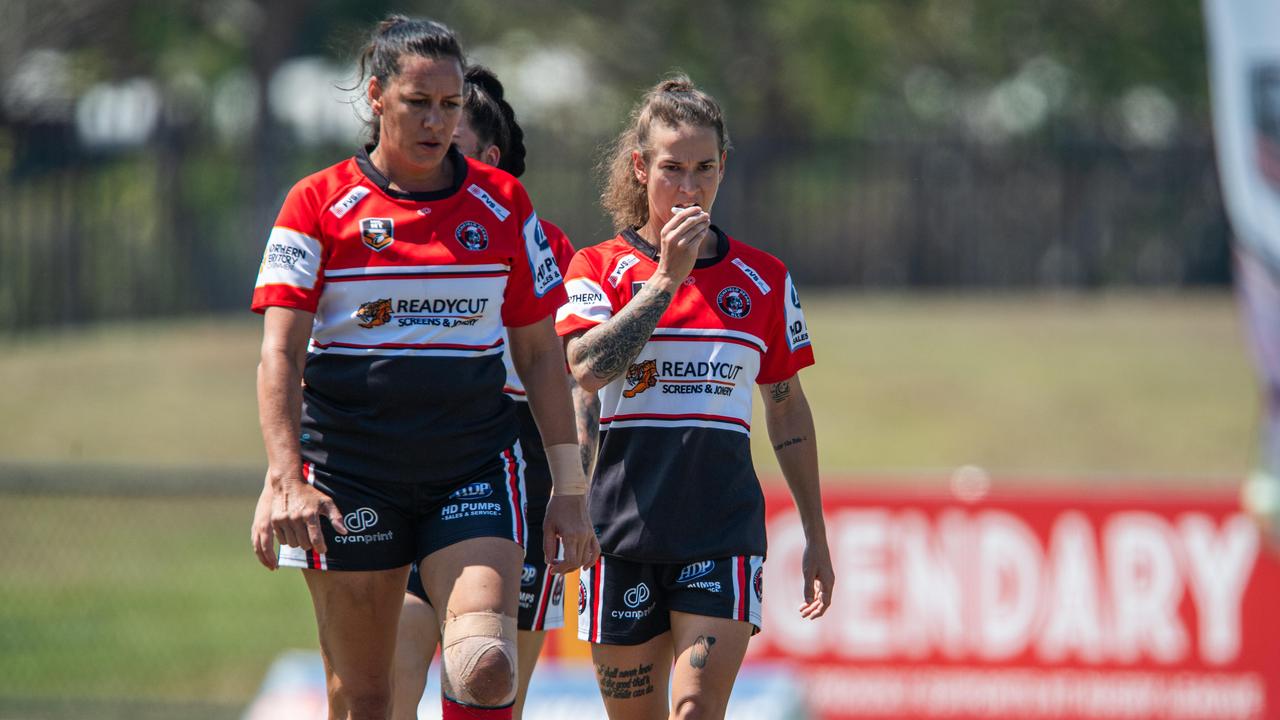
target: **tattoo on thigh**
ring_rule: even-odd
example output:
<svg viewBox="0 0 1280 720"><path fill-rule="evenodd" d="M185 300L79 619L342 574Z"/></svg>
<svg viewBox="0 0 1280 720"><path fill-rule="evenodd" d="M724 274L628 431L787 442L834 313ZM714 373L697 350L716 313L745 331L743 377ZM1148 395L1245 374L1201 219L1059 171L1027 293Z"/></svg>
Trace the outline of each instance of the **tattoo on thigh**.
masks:
<svg viewBox="0 0 1280 720"><path fill-rule="evenodd" d="M620 668L597 663L596 668L599 687L604 698L615 699L625 699L636 698L653 693L655 690L652 679L653 664L643 664L633 668Z"/></svg>
<svg viewBox="0 0 1280 720"><path fill-rule="evenodd" d="M715 643L717 639L713 636L704 636L700 635L694 642L690 655L690 663L693 668L701 669L705 667L709 658L711 648Z"/></svg>

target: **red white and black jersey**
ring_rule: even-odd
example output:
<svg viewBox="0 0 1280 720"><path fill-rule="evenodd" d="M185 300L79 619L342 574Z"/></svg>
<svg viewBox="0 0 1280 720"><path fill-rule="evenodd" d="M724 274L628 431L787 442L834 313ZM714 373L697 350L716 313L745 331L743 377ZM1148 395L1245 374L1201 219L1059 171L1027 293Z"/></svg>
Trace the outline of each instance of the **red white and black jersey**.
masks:
<svg viewBox="0 0 1280 720"><path fill-rule="evenodd" d="M378 481L444 484L485 464L517 437L513 405L504 393L504 327L532 324L552 313L564 300L562 276L549 243L522 185L507 173L463 157L454 148L446 158L455 176L450 187L437 192L413 193L393 190L365 152L299 181L289 192L267 243L251 307L258 313L273 305L316 313L304 376L302 455L330 472Z"/></svg>
<svg viewBox="0 0 1280 720"><path fill-rule="evenodd" d="M558 267L562 274L567 272L568 266L575 252L573 247L563 230L545 219L539 219L541 226L553 253ZM518 402L527 402L524 384L516 372L509 353L504 353L504 362L507 374L507 378L504 390L512 399Z"/></svg>
<svg viewBox="0 0 1280 720"><path fill-rule="evenodd" d="M673 297L651 337L625 374L601 390L601 448L590 495L590 509L604 553L646 562L685 562L738 555L765 555L764 502L750 457L749 432L755 385L783 381L814 362L809 335L797 293L785 266L772 255L733 240L713 226L718 240L716 257L701 259ZM657 269L656 250L633 231L625 231L613 239L576 253L566 277L569 301L557 314L557 332L563 336L601 324L622 309Z"/></svg>

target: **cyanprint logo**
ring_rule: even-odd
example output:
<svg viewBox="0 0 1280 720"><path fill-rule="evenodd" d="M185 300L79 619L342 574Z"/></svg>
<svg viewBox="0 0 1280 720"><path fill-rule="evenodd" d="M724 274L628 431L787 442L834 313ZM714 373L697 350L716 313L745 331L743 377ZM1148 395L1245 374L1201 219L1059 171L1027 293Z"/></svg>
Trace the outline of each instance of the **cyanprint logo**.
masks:
<svg viewBox="0 0 1280 720"><path fill-rule="evenodd" d="M625 604L629 607L634 609L639 607L649 600L650 596L650 591L647 585L643 582L625 592L623 598Z"/></svg>
<svg viewBox="0 0 1280 720"><path fill-rule="evenodd" d="M343 516L344 524L349 532L361 532L376 525L378 521L378 515L372 508L364 507Z"/></svg>

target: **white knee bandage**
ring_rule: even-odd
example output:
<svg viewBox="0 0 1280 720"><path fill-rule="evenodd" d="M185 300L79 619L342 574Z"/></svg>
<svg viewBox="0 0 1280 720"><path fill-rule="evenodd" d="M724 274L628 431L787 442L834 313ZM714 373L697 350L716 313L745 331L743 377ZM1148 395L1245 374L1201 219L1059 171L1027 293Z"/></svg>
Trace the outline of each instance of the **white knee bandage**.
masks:
<svg viewBox="0 0 1280 720"><path fill-rule="evenodd" d="M483 706L504 706L513 701L516 693L516 647L517 623L516 618L493 612L474 612L453 616L442 625L442 688L448 697L461 703ZM509 669L508 690L502 697L495 697L493 688L478 687L473 682L473 674L482 657L494 649L505 658Z"/></svg>

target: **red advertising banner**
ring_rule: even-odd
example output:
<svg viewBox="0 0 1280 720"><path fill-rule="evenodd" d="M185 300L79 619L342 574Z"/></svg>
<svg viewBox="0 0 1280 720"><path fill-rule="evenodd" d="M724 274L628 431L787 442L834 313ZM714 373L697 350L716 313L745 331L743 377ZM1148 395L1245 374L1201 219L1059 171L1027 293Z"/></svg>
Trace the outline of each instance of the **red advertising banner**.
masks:
<svg viewBox="0 0 1280 720"><path fill-rule="evenodd" d="M784 490L768 493L769 552L764 581L764 631L751 642L747 660L782 660L794 663L815 716L827 720L886 718L1233 719L1280 717L1280 562L1229 492L1099 491L1078 487L1069 490L988 495L970 504L949 495L826 488L824 502L837 579L832 609L814 623L798 616L804 536L793 503Z"/></svg>

